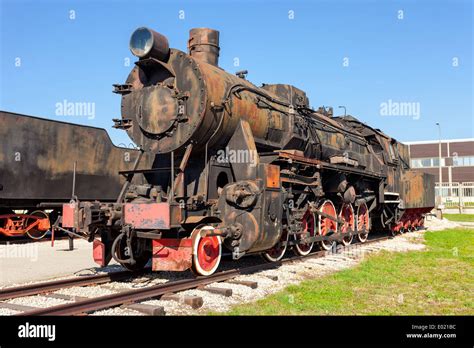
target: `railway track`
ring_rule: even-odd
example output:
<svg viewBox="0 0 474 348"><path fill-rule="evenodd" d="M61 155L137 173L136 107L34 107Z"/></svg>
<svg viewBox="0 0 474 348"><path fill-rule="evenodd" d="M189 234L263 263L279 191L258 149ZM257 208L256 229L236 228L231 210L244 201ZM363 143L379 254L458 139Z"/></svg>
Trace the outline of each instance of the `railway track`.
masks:
<svg viewBox="0 0 474 348"><path fill-rule="evenodd" d="M207 288L210 284L230 281L239 276L253 274L266 270L273 269L285 264L291 263L314 258L322 258L326 256L337 255L337 253L329 253L325 251L319 251L305 256L295 256L271 263L264 263L241 268L236 268L219 272L207 277L198 277L174 281L132 290L127 290L108 295L91 298L85 298L75 299L70 296L62 297L66 300L71 300L75 302L58 305L46 308L26 308L18 315L30 315L34 316L45 315L82 315L92 312L118 306L133 309L146 314L156 315L164 310L148 305L141 305L140 301L165 298L177 300L177 293L196 288L213 292L224 294L225 289ZM105 274L55 281L4 289L0 291L0 301L35 295L50 294L58 290L78 286L88 286L126 280L146 273L146 271L137 272L122 271ZM387 236L371 239L362 244L357 243L353 246L364 246L392 238ZM190 305L197 308L202 305L202 301L194 301L190 298ZM240 283L252 287L257 285L250 282L241 281ZM66 295L59 295L59 298ZM8 304L3 301L1 304Z"/></svg>
<svg viewBox="0 0 474 348"><path fill-rule="evenodd" d="M31 284L23 286L13 287L0 290L0 301L21 297L44 294L45 293L50 293L62 289L78 286L87 286L101 284L116 281L126 280L134 276L144 274L146 270L139 272L121 271L89 276L83 276L76 278L71 278L54 281Z"/></svg>

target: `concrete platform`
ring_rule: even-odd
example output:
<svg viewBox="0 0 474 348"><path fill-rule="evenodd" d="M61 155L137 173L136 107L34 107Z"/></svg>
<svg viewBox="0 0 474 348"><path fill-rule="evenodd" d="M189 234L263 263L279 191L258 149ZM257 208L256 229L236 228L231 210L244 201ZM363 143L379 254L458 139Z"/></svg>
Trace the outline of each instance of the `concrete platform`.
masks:
<svg viewBox="0 0 474 348"><path fill-rule="evenodd" d="M4 244L0 245L0 287L9 286L35 281L46 281L54 278L72 276L75 274L93 274L100 269L96 263L92 260L92 244L82 239L74 239L74 250L69 251L69 240L56 240L54 247L51 247L51 242L49 241L21 244ZM120 266L116 264L113 268L119 268Z"/></svg>

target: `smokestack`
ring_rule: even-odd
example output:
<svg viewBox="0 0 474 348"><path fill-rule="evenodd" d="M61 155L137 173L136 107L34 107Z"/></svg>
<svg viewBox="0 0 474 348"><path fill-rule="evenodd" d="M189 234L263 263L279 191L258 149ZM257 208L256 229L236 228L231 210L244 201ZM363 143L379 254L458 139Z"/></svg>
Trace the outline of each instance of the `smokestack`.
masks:
<svg viewBox="0 0 474 348"><path fill-rule="evenodd" d="M207 28L195 28L190 30L190 36L188 42L188 54L194 58L198 60L203 61L214 66L218 66L218 60L220 48L219 45L219 31Z"/></svg>

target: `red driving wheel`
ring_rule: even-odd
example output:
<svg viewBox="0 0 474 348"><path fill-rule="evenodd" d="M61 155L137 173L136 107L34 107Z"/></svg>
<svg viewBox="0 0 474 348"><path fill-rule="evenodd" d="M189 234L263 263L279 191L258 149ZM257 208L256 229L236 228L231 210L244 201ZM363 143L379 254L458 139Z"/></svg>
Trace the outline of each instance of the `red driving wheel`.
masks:
<svg viewBox="0 0 474 348"><path fill-rule="evenodd" d="M337 222L330 218L319 215L319 220L318 229L319 235L325 236L337 232ZM319 209L321 213L334 217L334 219L337 217L336 210L333 203L329 200L325 200L321 205ZM332 241L325 240L320 242L321 248L325 250L330 250L336 242Z"/></svg>
<svg viewBox="0 0 474 348"><path fill-rule="evenodd" d="M354 231L355 229L355 220L354 211L352 206L350 203L346 203L344 204L343 204L340 211L339 216L340 219L344 220L344 224L341 227L341 232L345 233L349 231ZM350 245L353 239L353 235L350 236L344 237L343 236L342 242L344 246Z"/></svg>
<svg viewBox="0 0 474 348"><path fill-rule="evenodd" d="M302 239L308 237L315 237L315 230L316 220L314 214L308 208L301 219L302 233L296 236L297 240ZM294 249L296 254L302 256L308 255L311 251L315 242L308 243L296 244Z"/></svg>
<svg viewBox="0 0 474 348"><path fill-rule="evenodd" d="M358 206L357 217L357 229L359 233L357 236L358 240L363 243L367 240L369 231L370 229L370 222L368 208L365 202Z"/></svg>
<svg viewBox="0 0 474 348"><path fill-rule="evenodd" d="M286 243L288 242L288 238L289 234L285 228L282 230L282 234L277 244L270 249L264 252L263 255L264 259L270 262L274 262L278 261L282 259L287 249L287 244L282 245L282 242Z"/></svg>

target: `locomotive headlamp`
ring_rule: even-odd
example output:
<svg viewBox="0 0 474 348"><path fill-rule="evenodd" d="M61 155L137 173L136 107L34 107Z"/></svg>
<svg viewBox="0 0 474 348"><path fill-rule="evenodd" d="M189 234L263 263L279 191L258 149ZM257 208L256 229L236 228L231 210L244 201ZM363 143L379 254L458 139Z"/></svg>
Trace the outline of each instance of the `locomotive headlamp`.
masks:
<svg viewBox="0 0 474 348"><path fill-rule="evenodd" d="M145 27L142 27L135 30L130 38L130 42L129 46L132 53L136 56L140 58L146 58L151 57L163 61L167 60L169 55L169 44L167 39L165 36Z"/></svg>

